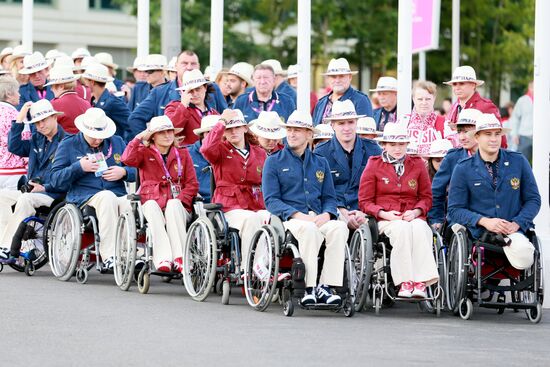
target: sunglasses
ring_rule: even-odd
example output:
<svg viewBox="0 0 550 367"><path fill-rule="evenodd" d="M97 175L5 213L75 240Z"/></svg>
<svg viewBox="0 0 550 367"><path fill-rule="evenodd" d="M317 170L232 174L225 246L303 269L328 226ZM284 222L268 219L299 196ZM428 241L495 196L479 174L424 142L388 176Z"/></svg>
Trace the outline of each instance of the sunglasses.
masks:
<svg viewBox="0 0 550 367"><path fill-rule="evenodd" d="M158 71L163 71L161 70L146 70L145 72L150 75Z"/></svg>

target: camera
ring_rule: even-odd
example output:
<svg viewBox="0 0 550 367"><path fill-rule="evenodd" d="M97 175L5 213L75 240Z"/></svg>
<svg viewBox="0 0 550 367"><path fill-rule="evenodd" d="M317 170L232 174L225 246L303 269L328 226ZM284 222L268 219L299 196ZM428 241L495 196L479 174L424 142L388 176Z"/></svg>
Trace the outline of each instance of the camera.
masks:
<svg viewBox="0 0 550 367"><path fill-rule="evenodd" d="M42 184L42 179L39 177L35 177L37 178L33 178L25 183L26 184L21 185L20 190L23 193L27 193L32 191L34 185L32 184Z"/></svg>

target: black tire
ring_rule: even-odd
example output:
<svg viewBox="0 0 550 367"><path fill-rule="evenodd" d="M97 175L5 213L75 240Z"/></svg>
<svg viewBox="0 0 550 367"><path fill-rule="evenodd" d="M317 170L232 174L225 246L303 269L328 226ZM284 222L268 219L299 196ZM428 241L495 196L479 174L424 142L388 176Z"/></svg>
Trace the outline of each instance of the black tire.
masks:
<svg viewBox="0 0 550 367"><path fill-rule="evenodd" d="M448 300L449 309L456 314L459 314L459 304L466 296L467 271L466 267L466 263L468 255L468 238L465 229L461 229L452 236L451 243L448 250L446 283L449 289Z"/></svg>
<svg viewBox="0 0 550 367"><path fill-rule="evenodd" d="M26 272L26 266L27 262L32 262L33 266L33 271L38 270L48 262L47 247L44 243L48 241L44 238L45 229L44 220L38 217L32 216L21 222L13 238L14 243L16 240L21 246L21 252L25 253L25 257L20 256L17 262L9 265L15 270L21 272Z"/></svg>
<svg viewBox="0 0 550 367"><path fill-rule="evenodd" d="M279 265L279 238L274 228L269 225L265 225L255 233L250 246L248 260L245 269L245 294L249 305L258 311L264 311L271 303L277 284L277 280Z"/></svg>

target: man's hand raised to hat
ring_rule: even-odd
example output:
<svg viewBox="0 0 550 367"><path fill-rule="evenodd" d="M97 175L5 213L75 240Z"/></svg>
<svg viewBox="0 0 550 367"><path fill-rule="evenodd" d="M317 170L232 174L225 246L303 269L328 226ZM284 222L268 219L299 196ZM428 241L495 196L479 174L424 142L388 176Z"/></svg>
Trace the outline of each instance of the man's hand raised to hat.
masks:
<svg viewBox="0 0 550 367"><path fill-rule="evenodd" d="M16 119L16 123L22 123L25 121L30 108L33 104L33 102L31 101L27 101L22 107Z"/></svg>
<svg viewBox="0 0 550 367"><path fill-rule="evenodd" d="M148 129L145 129L145 130L141 132L135 136L135 139L142 140L143 140L143 139L148 133Z"/></svg>
<svg viewBox="0 0 550 367"><path fill-rule="evenodd" d="M223 121L221 122L225 125L227 125L228 122L236 118L238 115L236 111L231 109L225 109L221 115L219 121Z"/></svg>
<svg viewBox="0 0 550 367"><path fill-rule="evenodd" d="M126 171L123 167L117 166L111 166L103 173L102 178L107 181L117 181L121 179L126 175Z"/></svg>
<svg viewBox="0 0 550 367"><path fill-rule="evenodd" d="M187 91L182 91L181 96L181 102L186 108L190 106L189 105L191 100L191 94Z"/></svg>

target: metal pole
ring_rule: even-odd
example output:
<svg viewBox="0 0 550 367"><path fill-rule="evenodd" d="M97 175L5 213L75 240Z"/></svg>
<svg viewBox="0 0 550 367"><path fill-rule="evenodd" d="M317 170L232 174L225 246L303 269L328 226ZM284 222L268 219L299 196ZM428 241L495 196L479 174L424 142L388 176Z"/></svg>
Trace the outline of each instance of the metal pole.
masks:
<svg viewBox="0 0 550 367"><path fill-rule="evenodd" d="M459 66L460 62L460 4L460 0L453 0L452 3L452 69L451 74Z"/></svg>
<svg viewBox="0 0 550 367"><path fill-rule="evenodd" d="M210 65L215 73L219 72L223 66L223 38L224 16L224 0L211 0L211 12L210 35Z"/></svg>
<svg viewBox="0 0 550 367"><path fill-rule="evenodd" d="M181 5L180 1L168 0L162 0L161 7L161 51L169 60L174 56L178 55L181 50Z"/></svg>
<svg viewBox="0 0 550 367"><path fill-rule="evenodd" d="M426 80L426 54L424 51L420 51L422 52L419 52L419 80Z"/></svg>
<svg viewBox="0 0 550 367"><path fill-rule="evenodd" d="M412 23L413 5L412 0L399 0L398 17L398 72L397 115L400 117L411 112L411 98L412 76Z"/></svg>
<svg viewBox="0 0 550 367"><path fill-rule="evenodd" d="M310 100L311 78L311 0L300 0L298 3L298 26L297 49L297 63L298 67L297 88L297 110L310 113Z"/></svg>
<svg viewBox="0 0 550 367"><path fill-rule="evenodd" d="M150 5L149 0L138 0L137 17L137 57L146 57L149 53L149 24L150 12L149 7Z"/></svg>
<svg viewBox="0 0 550 367"><path fill-rule="evenodd" d="M26 50L33 51L33 0L23 0L22 3L22 44Z"/></svg>
<svg viewBox="0 0 550 367"><path fill-rule="evenodd" d="M544 250L545 280L550 280L550 232L549 178L550 147L547 142L550 135L550 130L547 125L547 118L550 114L550 45L547 40L547 36L550 32L550 23L547 18L550 13L550 2L546 0L537 0L535 11L534 66L534 93L533 116L533 170L541 196L542 203L541 208L535 220L537 234L540 244ZM549 307L550 287L545 287L545 307Z"/></svg>

